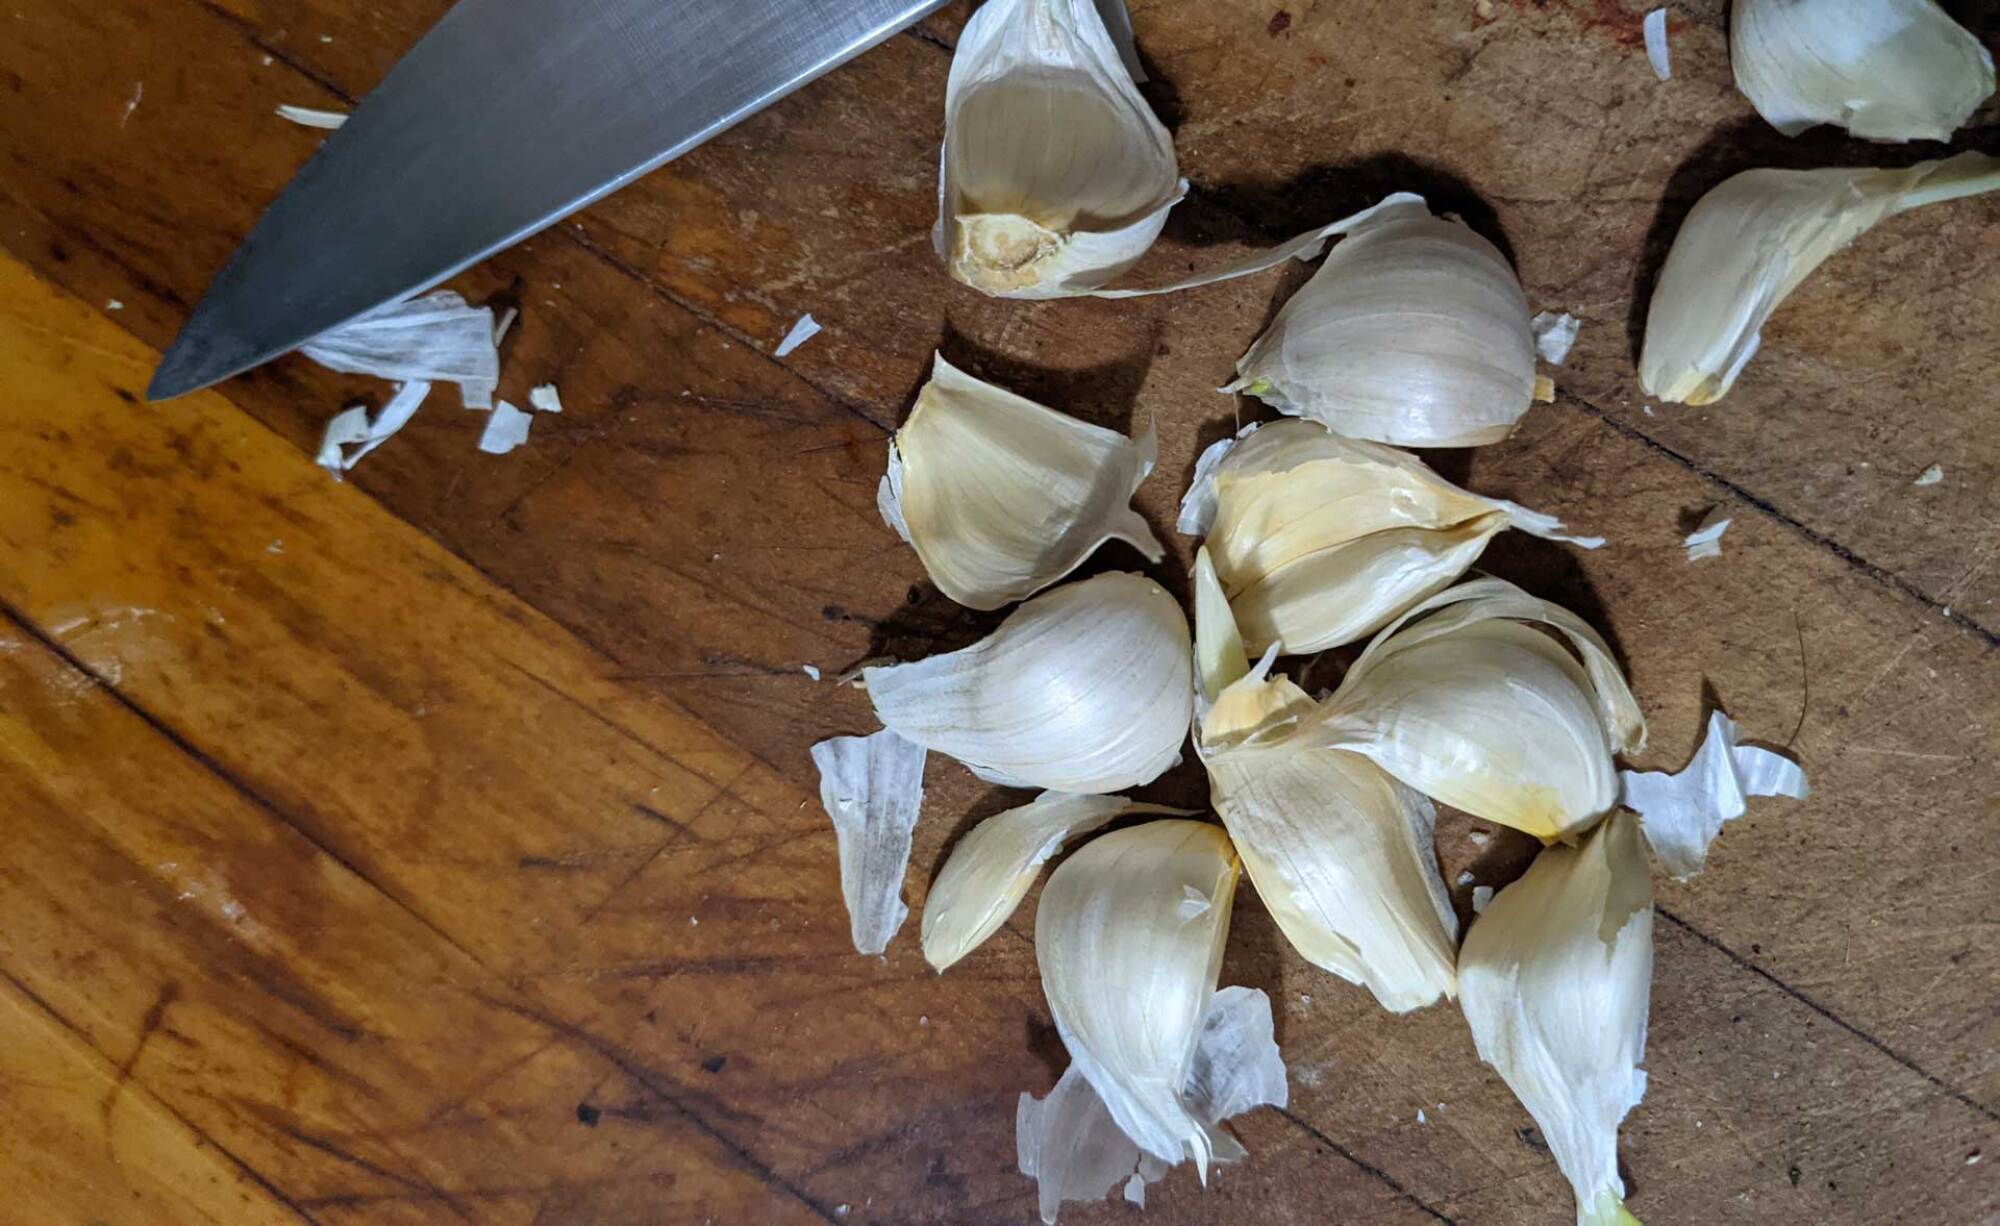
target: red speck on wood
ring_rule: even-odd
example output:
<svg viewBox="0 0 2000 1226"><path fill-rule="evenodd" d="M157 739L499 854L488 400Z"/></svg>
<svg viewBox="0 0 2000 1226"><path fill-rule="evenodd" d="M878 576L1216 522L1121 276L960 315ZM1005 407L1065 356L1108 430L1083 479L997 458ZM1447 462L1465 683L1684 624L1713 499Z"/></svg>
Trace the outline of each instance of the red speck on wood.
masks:
<svg viewBox="0 0 2000 1226"><path fill-rule="evenodd" d="M1289 12L1281 9L1274 14L1269 23L1267 29L1269 35L1275 38L1284 33L1289 29L1292 19Z"/></svg>

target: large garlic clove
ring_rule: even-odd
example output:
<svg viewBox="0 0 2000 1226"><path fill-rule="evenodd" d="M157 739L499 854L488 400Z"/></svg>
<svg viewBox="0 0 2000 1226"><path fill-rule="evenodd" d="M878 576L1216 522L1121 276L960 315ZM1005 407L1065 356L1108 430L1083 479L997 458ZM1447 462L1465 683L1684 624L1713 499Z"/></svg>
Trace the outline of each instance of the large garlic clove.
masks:
<svg viewBox="0 0 2000 1226"><path fill-rule="evenodd" d="M1172 207L1185 194L1170 136L1145 102L1092 0L992 0L972 16L958 42L947 84L937 248L955 278L996 297L1041 298L1080 293L1104 285L1137 262L1156 239Z"/></svg>
<svg viewBox="0 0 2000 1226"><path fill-rule="evenodd" d="M921 810L926 750L886 729L868 737L838 737L814 745L810 753L819 772L822 805L834 825L837 836L842 893L850 915L851 937L859 953L881 954L908 914L901 897L914 826Z"/></svg>
<svg viewBox="0 0 2000 1226"><path fill-rule="evenodd" d="M1730 17L1731 63L1737 86L1767 121L1790 137L1820 123L1837 124L1860 138L1884 141L1947 140L1995 90L1994 60L1975 36L1954 21L1935 0L1735 0Z"/></svg>
<svg viewBox="0 0 2000 1226"><path fill-rule="evenodd" d="M1420 199L1408 196L1354 224L1311 280L1286 303L1270 327L1237 364L1239 378L1222 391L1253 394L1285 413L1315 420L1344 436L1417 447L1453 447L1489 444L1504 438L1533 402L1536 385L1536 353L1527 302L1512 268L1493 245L1461 223L1434 217Z"/></svg>
<svg viewBox="0 0 2000 1226"><path fill-rule="evenodd" d="M1132 813L1184 814L1188 811L1132 802L1122 797L1045 792L1030 803L985 819L958 841L930 889L922 919L922 942L926 958L940 973L978 946L1009 917L1045 863L1072 839L1098 829L1114 819Z"/></svg>
<svg viewBox="0 0 2000 1226"><path fill-rule="evenodd" d="M1576 1194L1579 1226L1635 1226L1623 1203L1625 1190L1617 1168L1617 1126L1645 1092L1644 1052L1652 970L1652 888L1635 818L1622 812L1608 819L1580 848L1546 847L1521 879L1502 890L1472 924L1459 959L1460 1002L1481 1058L1494 1067L1533 1117Z"/></svg>
<svg viewBox="0 0 2000 1226"><path fill-rule="evenodd" d="M1613 756L1643 748L1645 725L1615 659L1601 638L1573 614L1490 577L1448 590L1419 605L1375 639L1350 670L1313 729L1316 743L1364 754L1403 783L1441 802L1550 841L1587 828L1616 803L1620 792ZM1536 626L1560 632L1565 644Z"/></svg>
<svg viewBox="0 0 2000 1226"><path fill-rule="evenodd" d="M1085 423L963 373L938 354L933 375L891 445L891 472L884 477L877 498L885 519L912 544L939 590L959 604L987 611L1024 598L1067 575L1108 539L1125 540L1157 563L1165 549L1128 501L1155 464L1155 439L1150 429L1137 440Z"/></svg>
<svg viewBox="0 0 2000 1226"><path fill-rule="evenodd" d="M1415 457L1396 448L1339 437L1312 421L1278 421L1237 442L1210 474L1217 510L1206 544L1252 656L1277 643L1283 654L1305 654L1352 642L1379 629L1406 609L1450 584L1474 562L1492 537L1509 527L1594 548L1602 539L1565 535L1560 521L1505 501L1476 496L1442 479Z"/></svg>
<svg viewBox="0 0 2000 1226"><path fill-rule="evenodd" d="M1017 608L991 636L965 649L907 664L866 668L863 677L879 719L906 738L963 761L992 782L1076 793L1107 794L1152 781L1178 761L1193 713L1191 646L1186 618L1174 598L1152 580L1128 573L1110 573L1048 591Z"/></svg>
<svg viewBox="0 0 2000 1226"><path fill-rule="evenodd" d="M1966 152L1942 161L1926 162L1904 169L1751 170L1727 179L1698 202L1678 231L1651 299L1640 365L1640 380L1646 395L1670 402L1705 405L1724 397L1759 346L1761 328L1776 308L1824 261L1884 218L1923 205L2000 189L2000 158Z"/></svg>
<svg viewBox="0 0 2000 1226"><path fill-rule="evenodd" d="M1192 1157L1204 1180L1216 1141L1183 1096L1218 976L1238 873L1238 861L1222 828L1206 823L1168 819L1115 831L1087 843L1055 870L1043 890L1036 918L1037 961L1054 1022L1074 1062L1126 1135L1148 1153L1169 1165Z"/></svg>

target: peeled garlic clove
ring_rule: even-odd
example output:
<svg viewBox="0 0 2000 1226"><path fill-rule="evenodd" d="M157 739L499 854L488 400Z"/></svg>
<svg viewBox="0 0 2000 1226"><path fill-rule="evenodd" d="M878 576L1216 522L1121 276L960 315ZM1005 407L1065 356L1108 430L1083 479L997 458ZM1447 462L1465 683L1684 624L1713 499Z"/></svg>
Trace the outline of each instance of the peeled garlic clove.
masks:
<svg viewBox="0 0 2000 1226"><path fill-rule="evenodd" d="M1237 858L1220 826L1171 818L1116 831L1087 843L1055 870L1043 890L1036 918L1036 949L1043 985L1056 1027L1074 1062L1121 1128L1143 1150L1169 1165L1191 1156L1204 1180L1216 1142L1183 1095L1217 983L1238 872ZM1183 913L1190 886L1212 904L1188 917Z"/></svg>
<svg viewBox="0 0 2000 1226"><path fill-rule="evenodd" d="M1168 132L1144 102L1093 0L993 0L976 11L959 39L948 80L936 247L956 280L998 297L1041 298L1080 293L1104 285L1137 262L1157 237L1170 211L1186 192Z"/></svg>
<svg viewBox="0 0 2000 1226"><path fill-rule="evenodd" d="M993 782L1076 793L1107 794L1152 781L1178 761L1193 710L1191 646L1186 618L1174 598L1152 580L1130 573L1110 573L1048 591L1022 605L988 638L966 649L908 664L867 668L863 677L880 720L906 738L958 759Z"/></svg>
<svg viewBox="0 0 2000 1226"><path fill-rule="evenodd" d="M1025 598L1066 575L1109 539L1125 540L1157 563L1165 549L1128 501L1155 464L1155 439L1150 429L1137 440L1085 423L965 374L937 355L934 373L892 443L892 469L877 494L886 521L900 527L944 595L967 607L988 610Z"/></svg>
<svg viewBox="0 0 2000 1226"><path fill-rule="evenodd" d="M1708 849L1724 823L1745 814L1750 796L1784 796L1800 800L1809 794L1805 773L1799 765L1769 750L1737 744L1738 727L1727 716L1718 710L1711 714L1704 742L1686 768L1679 773L1622 771L1624 805L1640 815L1642 829L1657 858L1676 879L1685 880L1701 871Z"/></svg>
<svg viewBox="0 0 2000 1226"><path fill-rule="evenodd" d="M915 824L921 808L926 749L886 730L867 737L840 737L813 745L811 755L820 775L821 801L836 830L842 891L850 916L852 938L858 952L880 955L908 915L901 894Z"/></svg>
<svg viewBox="0 0 2000 1226"><path fill-rule="evenodd" d="M1222 391L1253 394L1286 414L1313 419L1347 437L1418 447L1486 445L1504 438L1532 403L1536 382L1536 353L1527 301L1507 260L1493 245L1461 223L1434 217L1419 197L1408 197L1378 208L1338 244L1312 279L1287 302L1271 326L1236 365L1240 378Z"/></svg>
<svg viewBox="0 0 2000 1226"><path fill-rule="evenodd" d="M1632 1226L1636 1221L1622 1206L1625 1190L1617 1168L1617 1126L1645 1092L1644 1051L1652 969L1652 888L1636 821L1626 813L1611 816L1580 848L1544 848L1523 877L1500 892L1471 925L1459 961L1460 1002L1481 1058L1495 1068L1534 1118L1577 1198L1579 1226Z"/></svg>
<svg viewBox="0 0 2000 1226"><path fill-rule="evenodd" d="M1736 0L1730 16L1731 63L1737 86L1766 120L1789 137L1820 123L1836 124L1865 139L1897 142L1918 139L1946 141L1996 89L1993 57L1971 33L1956 23L1935 0Z"/></svg>
<svg viewBox="0 0 2000 1226"><path fill-rule="evenodd" d="M1122 797L1045 792L1032 802L983 820L958 842L930 890L922 918L922 940L926 959L941 972L977 947L1005 921L1037 876L1040 867L1072 839L1130 813L1186 813L1160 806L1134 803Z"/></svg>
<svg viewBox="0 0 2000 1226"><path fill-rule="evenodd" d="M1317 743L1366 755L1401 782L1438 801L1550 841L1584 830L1616 803L1620 792L1613 756L1644 747L1644 721L1607 644L1575 615L1490 577L1449 590L1422 603L1376 638L1351 669L1314 728ZM1569 641L1569 647L1535 626L1552 628Z"/></svg>
<svg viewBox="0 0 2000 1226"><path fill-rule="evenodd" d="M1641 385L1649 397L1701 406L1722 398L1760 345L1760 329L1775 309L1826 259L1888 216L1928 204L2000 189L2000 158L1965 152L1943 161L1925 162L1902 170L1830 169L1804 171L1759 169L1733 176L1701 198L1678 231L1651 299L1640 365Z"/></svg>
<svg viewBox="0 0 2000 1226"><path fill-rule="evenodd" d="M1309 653L1352 642L1380 628L1415 603L1447 586L1474 562L1492 537L1510 527L1595 548L1602 540L1564 535L1560 521L1508 502L1474 495L1442 479L1413 455L1387 446L1339 437L1312 421L1281 421L1240 440L1209 476L1217 509L1206 543L1251 655L1278 643L1283 654Z"/></svg>

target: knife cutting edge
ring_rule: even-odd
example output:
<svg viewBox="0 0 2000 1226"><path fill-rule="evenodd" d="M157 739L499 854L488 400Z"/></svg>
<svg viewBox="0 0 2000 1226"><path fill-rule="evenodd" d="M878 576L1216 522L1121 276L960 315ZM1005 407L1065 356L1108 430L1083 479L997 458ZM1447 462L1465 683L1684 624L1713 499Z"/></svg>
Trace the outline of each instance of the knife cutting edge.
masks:
<svg viewBox="0 0 2000 1226"><path fill-rule="evenodd" d="M700 144L943 6L944 0L460 0L308 161L216 278L160 364L147 393L156 401L198 390L262 363L375 308L442 281L498 250L513 245Z"/></svg>

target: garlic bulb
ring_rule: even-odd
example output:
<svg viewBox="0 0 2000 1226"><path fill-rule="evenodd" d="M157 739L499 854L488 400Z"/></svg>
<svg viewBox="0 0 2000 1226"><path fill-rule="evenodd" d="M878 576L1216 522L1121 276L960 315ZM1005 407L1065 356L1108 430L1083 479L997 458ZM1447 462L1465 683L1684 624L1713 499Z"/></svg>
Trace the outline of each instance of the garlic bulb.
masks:
<svg viewBox="0 0 2000 1226"><path fill-rule="evenodd" d="M1901 169L1750 170L1727 180L1700 199L1677 233L1650 303L1640 367L1641 385L1648 396L1703 406L1723 397L1760 344L1760 330L1775 308L1824 261L1884 218L1919 206L2000 189L2000 159L1975 152Z"/></svg>
<svg viewBox="0 0 2000 1226"><path fill-rule="evenodd" d="M975 13L960 36L947 83L945 137L941 161L940 216L933 240L955 279L991 295L1019 298L1047 298L1079 293L1104 285L1137 262L1158 236L1170 211L1186 192L1169 135L1144 100L1092 0L991 0Z"/></svg>
<svg viewBox="0 0 2000 1226"><path fill-rule="evenodd" d="M866 668L862 674L878 717L901 736L962 761L990 782L1088 794L1109 793L1150 782L1177 762L1192 719L1191 646L1186 618L1174 598L1152 580L1129 573L1107 573L1045 593L1018 607L991 636L965 649L907 664Z"/></svg>
<svg viewBox="0 0 2000 1226"><path fill-rule="evenodd" d="M1211 781L1211 797L1249 874L1284 935L1308 961L1369 989L1390 1011L1407 1012L1454 993L1457 922L1437 869L1432 838L1436 812L1428 800L1391 778L1363 755L1315 746L1301 724L1316 708L1286 679L1265 680L1264 667L1247 673L1243 655L1205 548L1196 562L1198 648L1205 691L1217 690L1215 703L1202 722L1199 744Z"/></svg>
<svg viewBox="0 0 2000 1226"><path fill-rule="evenodd" d="M1995 63L1976 37L1955 22L1935 0L1735 0L1730 17L1731 62L1737 86L1767 121L1789 137L1820 123L1837 124L1860 138L1884 141L1947 140L1995 90Z"/></svg>
<svg viewBox="0 0 2000 1226"><path fill-rule="evenodd" d="M1580 848L1546 847L1522 878L1499 892L1472 924L1459 959L1460 1002L1481 1058L1495 1068L1534 1118L1576 1196L1578 1226L1637 1226L1623 1205L1624 1189L1616 1161L1618 1124L1645 1094L1644 1053L1652 967L1653 890L1635 818L1622 812L1608 819Z"/></svg>
<svg viewBox="0 0 2000 1226"><path fill-rule="evenodd" d="M1217 510L1206 544L1251 656L1277 643L1282 654L1307 654L1358 640L1453 581L1476 560L1490 539L1509 527L1595 549L1603 540L1565 535L1560 521L1505 501L1473 495L1439 477L1415 457L1391 447L1339 437L1313 421L1291 420L1273 423L1236 443L1211 476Z"/></svg>
<svg viewBox="0 0 2000 1226"><path fill-rule="evenodd" d="M1239 378L1222 391L1253 394L1286 414L1310 418L1347 437L1418 447L1486 445L1504 438L1532 403L1536 387L1536 353L1528 305L1512 268L1492 244L1461 223L1435 217L1418 197L1397 197L1351 227L1311 280L1287 302L1270 327L1237 363Z"/></svg>
<svg viewBox="0 0 2000 1226"><path fill-rule="evenodd" d="M985 819L958 841L930 889L921 921L924 956L940 973L975 948L1004 923L1036 877L1041 865L1056 854L1066 842L1130 813L1162 813L1186 815L1186 811L1135 803L1121 797L1045 792L1030 803Z"/></svg>
<svg viewBox="0 0 2000 1226"><path fill-rule="evenodd" d="M1168 818L1108 833L1088 843L1057 868L1043 890L1036 918L1037 961L1053 1019L1072 1059L1122 1130L1147 1153L1170 1165L1192 1157L1204 1181L1217 1142L1183 1096L1216 986L1238 873L1237 858L1220 826ZM1191 896L1207 901L1205 907L1188 907Z"/></svg>
<svg viewBox="0 0 2000 1226"><path fill-rule="evenodd" d="M1137 441L1044 407L959 371L939 355L935 357L934 374L890 445L893 477L885 475L877 498L885 519L912 544L939 590L959 604L987 611L1026 597L1065 576L1108 539L1126 540L1156 563L1165 550L1128 500L1155 465L1155 439L1150 429Z"/></svg>
<svg viewBox="0 0 2000 1226"><path fill-rule="evenodd" d="M1356 661L1318 719L1311 740L1368 756L1396 779L1435 800L1550 841L1583 831L1618 802L1619 783L1613 755L1642 749L1645 723L1607 644L1575 615L1498 579L1484 578L1445 591L1422 603L1376 638Z"/></svg>

